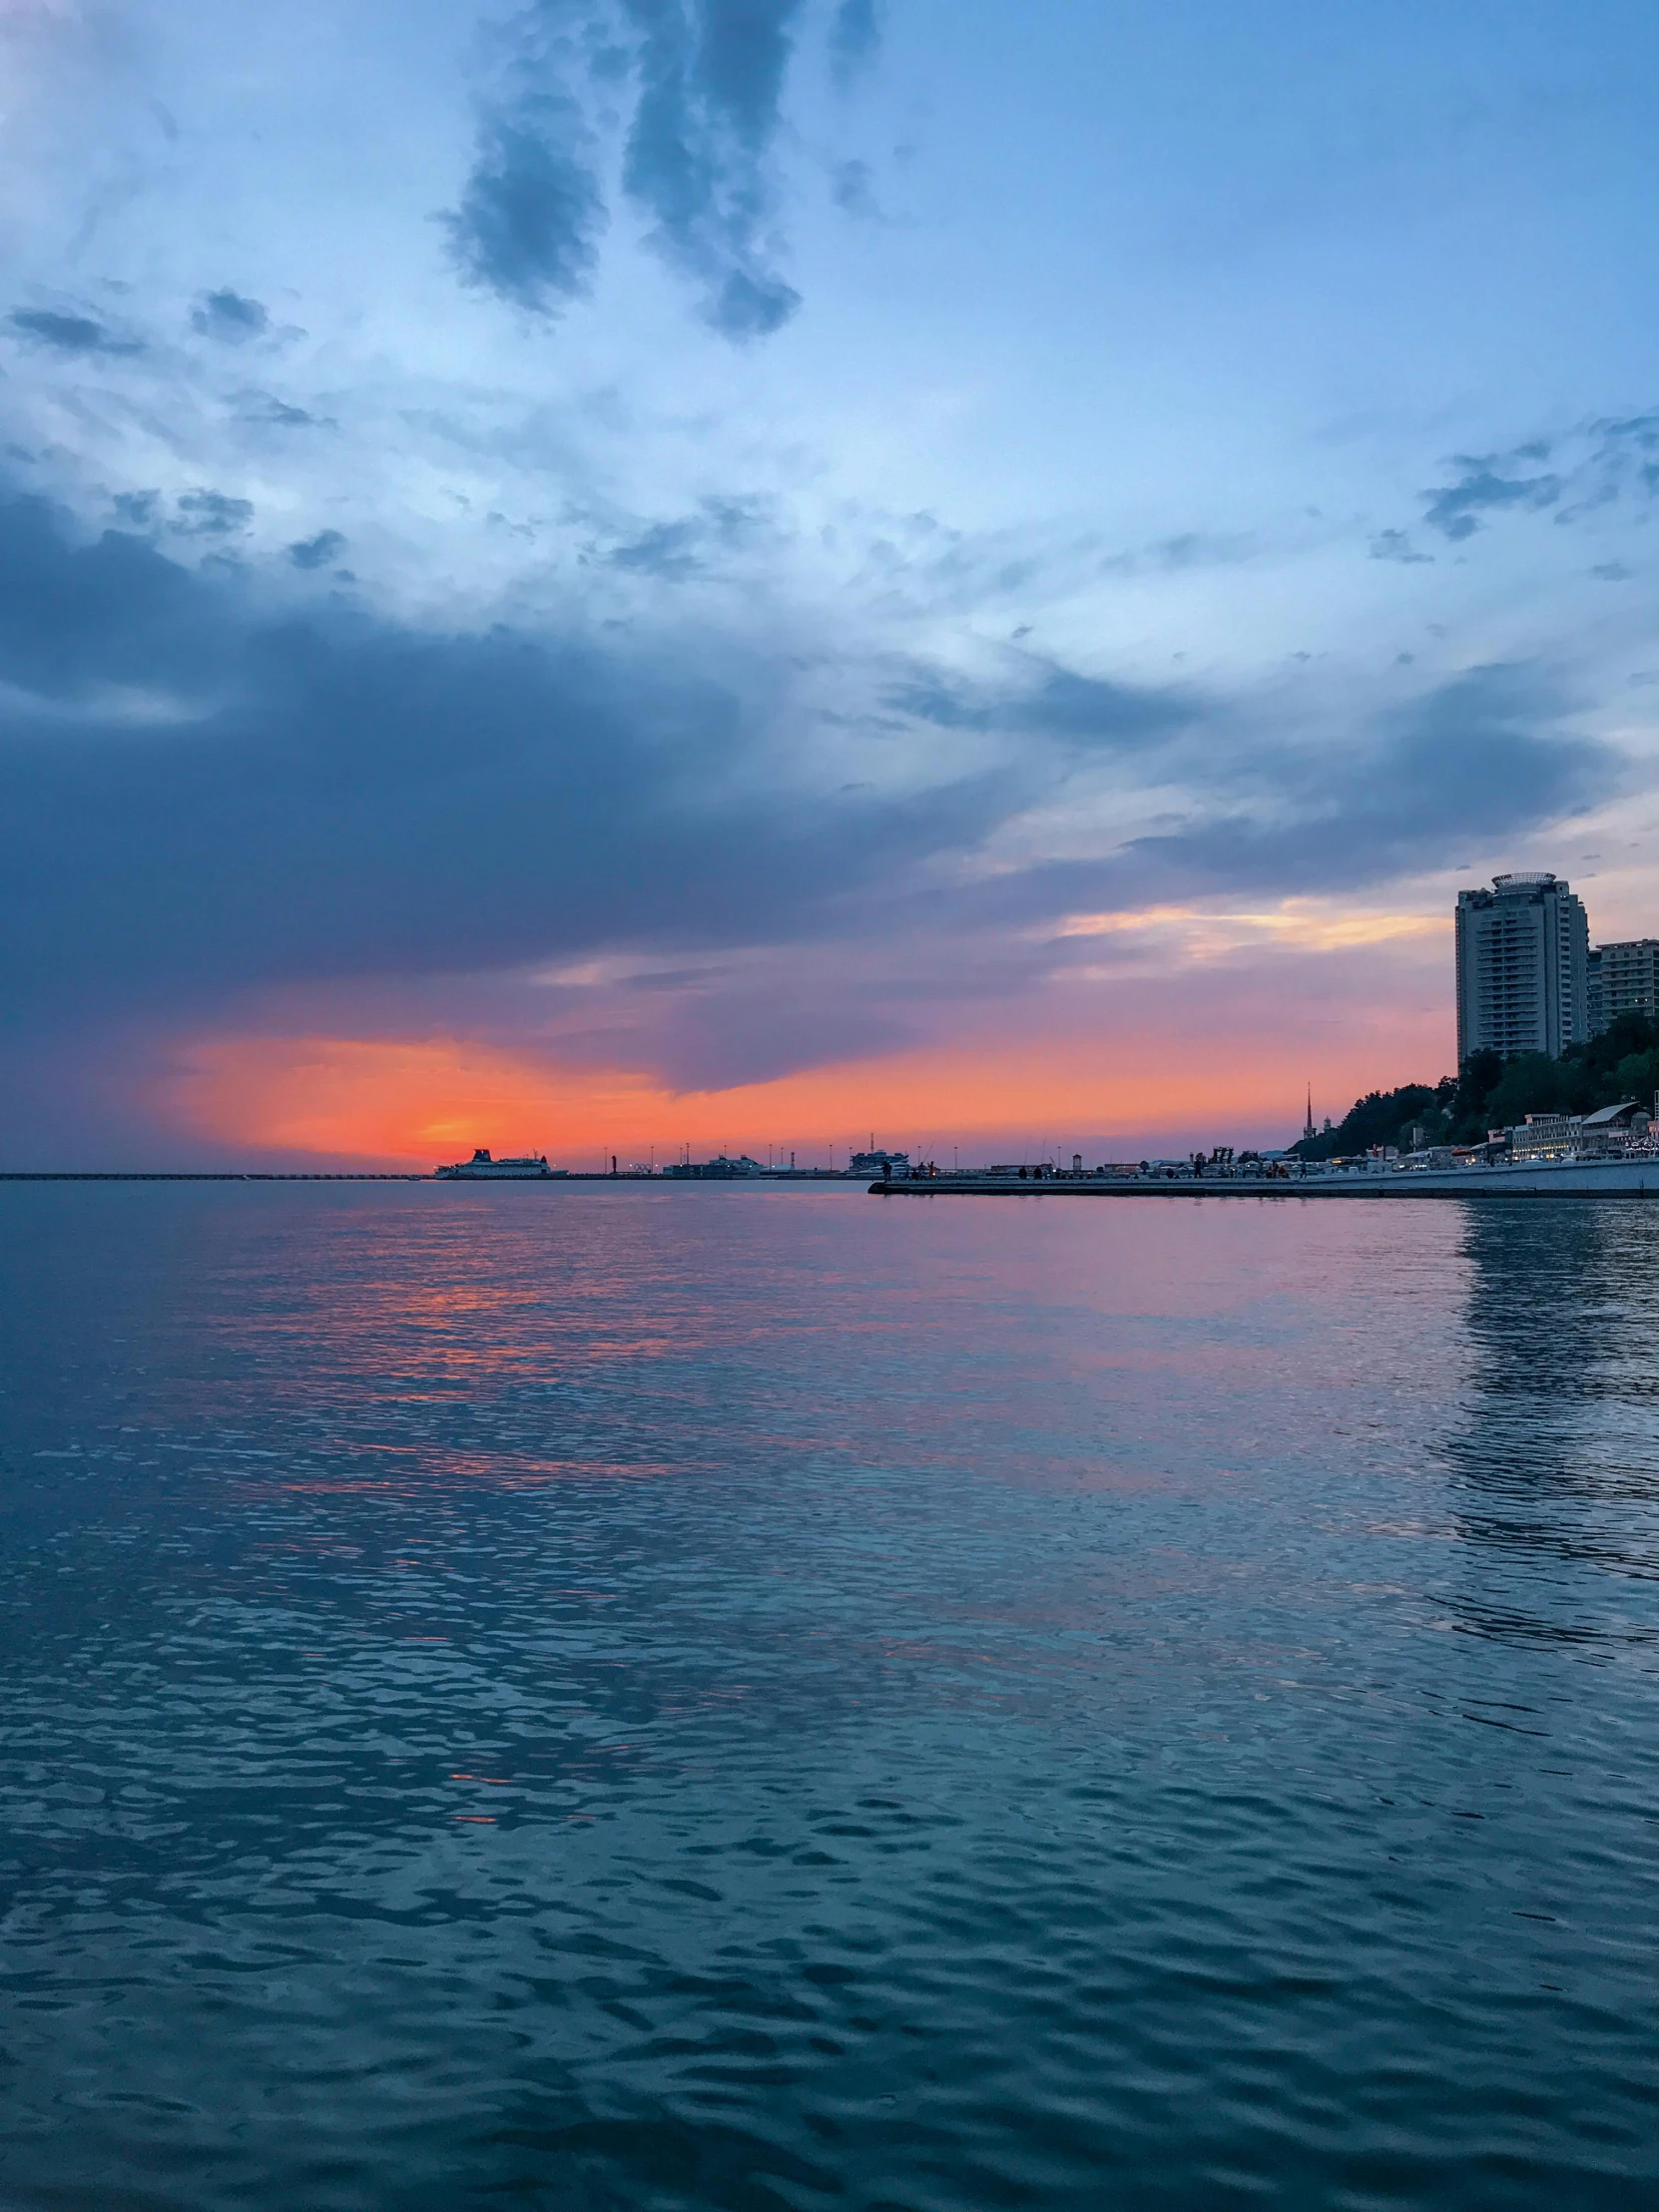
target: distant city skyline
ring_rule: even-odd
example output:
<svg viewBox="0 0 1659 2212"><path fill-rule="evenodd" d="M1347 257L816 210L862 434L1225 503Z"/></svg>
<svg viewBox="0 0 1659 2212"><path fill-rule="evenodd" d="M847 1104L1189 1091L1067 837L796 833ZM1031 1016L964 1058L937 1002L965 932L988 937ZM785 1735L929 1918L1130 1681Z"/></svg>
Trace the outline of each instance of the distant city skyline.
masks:
<svg viewBox="0 0 1659 2212"><path fill-rule="evenodd" d="M18 0L0 12L9 127L0 158L8 288L0 299L0 1166L270 1160L433 1164L481 1145L566 1158L859 1142L1020 1158L1040 1132L1104 1158L1289 1139L1366 1091L1455 1068L1452 915L1459 891L1508 871L1555 870L1586 902L1594 945L1654 934L1659 149L1650 111L1659 19L1633 4L1491 6L1011 8L982 0L570 0L559 8L302 0L276 12Z"/></svg>

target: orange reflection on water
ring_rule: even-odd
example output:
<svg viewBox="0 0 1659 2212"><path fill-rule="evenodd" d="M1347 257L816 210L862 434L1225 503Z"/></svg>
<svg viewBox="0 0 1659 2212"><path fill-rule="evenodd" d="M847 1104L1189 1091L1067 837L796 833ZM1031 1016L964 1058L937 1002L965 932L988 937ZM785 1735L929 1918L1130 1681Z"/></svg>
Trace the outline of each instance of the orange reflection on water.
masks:
<svg viewBox="0 0 1659 2212"><path fill-rule="evenodd" d="M468 1486L506 1491L539 1487L558 1481L587 1480L615 1482L666 1478L677 1470L664 1461L618 1461L591 1459L524 1459L499 1449L484 1453L466 1453L445 1446L410 1451L418 1466L408 1469L408 1481L382 1475L354 1477L342 1474L290 1478L277 1485L283 1491L304 1496L394 1494L422 1486L421 1477L426 1470L439 1470L445 1478L464 1481ZM334 1444L333 1451L355 1451L356 1445Z"/></svg>

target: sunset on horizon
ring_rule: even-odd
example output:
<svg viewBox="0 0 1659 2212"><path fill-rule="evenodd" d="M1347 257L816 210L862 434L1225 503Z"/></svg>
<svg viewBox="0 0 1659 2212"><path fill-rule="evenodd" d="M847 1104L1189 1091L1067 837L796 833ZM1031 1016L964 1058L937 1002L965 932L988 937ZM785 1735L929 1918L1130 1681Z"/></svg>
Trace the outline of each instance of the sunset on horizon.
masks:
<svg viewBox="0 0 1659 2212"><path fill-rule="evenodd" d="M0 0L0 2212L1641 2212L1658 2205L1655 1803L1659 1801L1659 10L1612 0Z"/></svg>
<svg viewBox="0 0 1659 2212"><path fill-rule="evenodd" d="M879 1127L907 1145L1288 1143L1309 1083L1339 1117L1363 1091L1456 1072L1445 990L1455 892L1509 867L1554 867L1586 891L1601 935L1642 932L1655 818L1651 536L1659 420L1649 409L1652 135L1620 42L1653 45L1642 14L1601 8L1565 55L1534 9L1338 19L1287 7L1268 67L1248 11L763 4L695 15L597 0L486 13L313 0L276 12L16 0L0 16L12 105L10 293L3 309L0 769L8 783L0 913L13 961L2 1057L12 1166L412 1161L467 1136L570 1154L715 1141L825 1148Z"/></svg>

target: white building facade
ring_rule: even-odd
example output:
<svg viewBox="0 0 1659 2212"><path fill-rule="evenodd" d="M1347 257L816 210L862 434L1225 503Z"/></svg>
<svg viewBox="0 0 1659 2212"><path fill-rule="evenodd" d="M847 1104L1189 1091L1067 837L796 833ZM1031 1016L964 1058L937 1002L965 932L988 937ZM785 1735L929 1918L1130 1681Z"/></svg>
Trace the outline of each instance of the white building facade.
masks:
<svg viewBox="0 0 1659 2212"><path fill-rule="evenodd" d="M1588 994L1588 929L1585 908L1566 880L1542 871L1497 874L1490 888L1460 891L1455 911L1457 1049L1459 1065L1478 1049L1493 1049L1501 1053L1542 1052L1557 1058L1569 1045L1586 1042L1590 1034Z"/></svg>

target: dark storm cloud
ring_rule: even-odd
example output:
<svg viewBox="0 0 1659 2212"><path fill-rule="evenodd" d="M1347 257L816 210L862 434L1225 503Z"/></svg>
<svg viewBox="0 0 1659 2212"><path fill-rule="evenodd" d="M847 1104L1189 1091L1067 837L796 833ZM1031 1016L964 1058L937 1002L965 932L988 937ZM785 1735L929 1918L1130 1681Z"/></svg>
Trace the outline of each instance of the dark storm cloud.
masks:
<svg viewBox="0 0 1659 2212"><path fill-rule="evenodd" d="M1201 703L1177 693L1151 691L1082 676L1060 667L1045 667L1030 681L1000 689L972 688L920 673L886 692L887 706L939 728L1035 735L1085 749L1136 749L1168 738L1200 717Z"/></svg>
<svg viewBox="0 0 1659 2212"><path fill-rule="evenodd" d="M41 309L15 309L7 319L12 329L24 338L66 354L131 356L144 350L140 340L115 336L103 323L88 315Z"/></svg>
<svg viewBox="0 0 1659 2212"><path fill-rule="evenodd" d="M1190 827L1141 838L1104 860L1054 863L1000 879L975 897L988 914L1023 919L1246 891L1280 897L1351 890L1451 861L1460 845L1524 835L1614 797L1629 766L1615 748L1570 732L1569 703L1549 677L1523 665L1473 669L1390 714L1351 743L1313 754L1252 750L1249 793L1227 800L1247 774L1218 755L1212 769L1219 809Z"/></svg>
<svg viewBox="0 0 1659 2212"><path fill-rule="evenodd" d="M1383 862L1391 852L1401 865L1412 865L1428 834L1445 841L1520 833L1611 798L1623 769L1622 757L1610 746L1570 731L1575 702L1549 673L1527 664L1496 664L1470 670L1384 718L1378 750L1341 792L1351 812L1372 811L1378 826L1368 842Z"/></svg>
<svg viewBox="0 0 1659 2212"><path fill-rule="evenodd" d="M6 948L8 1017L19 1040L76 1025L199 1023L262 988L453 991L452 978L631 949L682 968L714 948L788 950L755 980L694 985L640 1021L638 1055L680 1080L719 1085L893 1042L909 1017L870 979L924 971L929 941L952 949L928 987L932 1003L1021 990L1053 960L1039 934L1062 914L1256 890L1274 896L1355 888L1454 857L1456 845L1532 831L1616 791L1621 757L1572 731L1570 704L1531 668L1479 669L1325 747L1300 749L1234 723L1225 702L1147 692L1027 661L1000 692L913 675L903 711L940 727L986 732L1008 766L920 792L778 793L767 778L776 671L755 661L711 681L639 632L616 654L497 628L480 635L434 634L327 602L265 596L258 572L184 565L129 531L82 542L45 502L18 499L0 508L0 936ZM988 839L1103 751L1141 765L1185 819L1106 857L979 873ZM324 531L288 552L297 568L333 559Z"/></svg>
<svg viewBox="0 0 1659 2212"><path fill-rule="evenodd" d="M573 101L543 93L520 98L510 110L487 117L480 128L474 163L457 210L444 218L452 255L465 279L532 311L545 314L589 290L597 263L597 244L607 221L600 187L589 158L590 136Z"/></svg>
<svg viewBox="0 0 1659 2212"><path fill-rule="evenodd" d="M1536 691L1527 671L1487 668L1439 689L1392 720L1375 751L1356 763L1306 815L1279 827L1229 819L1174 836L1144 839L1136 855L1174 873L1186 890L1246 886L1284 895L1381 882L1400 873L1449 862L1458 846L1519 836L1611 798L1624 765L1612 749L1594 740L1543 734L1557 724L1559 709L1547 686Z"/></svg>
<svg viewBox="0 0 1659 2212"><path fill-rule="evenodd" d="M1019 712L1020 727L1087 747L1120 747L1140 745L1166 736L1194 719L1197 708L1174 695L1153 693L1081 676L1063 669L1054 669Z"/></svg>
<svg viewBox="0 0 1659 2212"><path fill-rule="evenodd" d="M38 1022L72 1011L204 1007L255 984L493 968L611 945L781 941L830 928L830 914L932 854L974 844L1015 801L1006 778L905 797L783 798L761 789L757 720L738 688L692 677L635 645L625 662L496 629L482 636L431 635L320 607L283 618L263 614L253 587L235 574L186 570L146 541L116 532L82 545L41 501L0 507L0 680L14 700L0 726L0 938L7 946L9 1003Z"/></svg>
<svg viewBox="0 0 1659 2212"><path fill-rule="evenodd" d="M223 593L134 535L114 530L86 545L74 545L60 516L43 499L14 499L0 503L0 682L60 707L100 684L162 690L181 684L191 694L209 695L225 677L230 642ZM154 514L157 493L131 494L127 505ZM0 728L18 735L17 708Z"/></svg>
<svg viewBox="0 0 1659 2212"><path fill-rule="evenodd" d="M192 322L197 331L226 342L239 343L264 333L269 325L269 312L262 302L228 287L206 293L192 312Z"/></svg>

